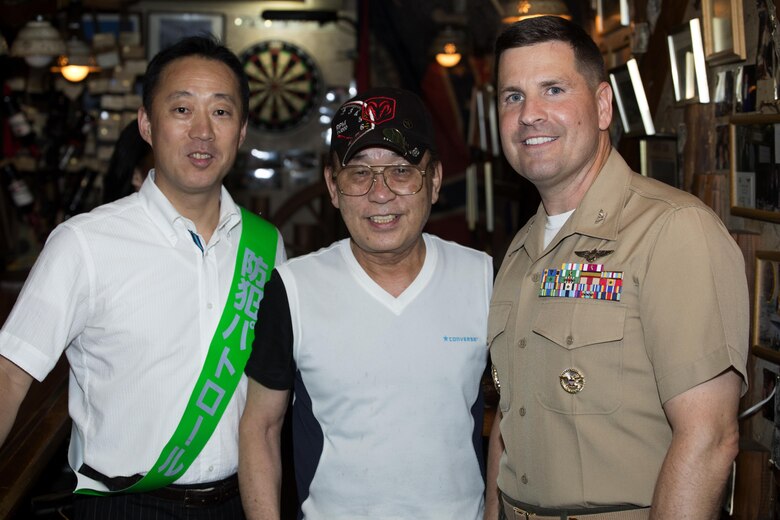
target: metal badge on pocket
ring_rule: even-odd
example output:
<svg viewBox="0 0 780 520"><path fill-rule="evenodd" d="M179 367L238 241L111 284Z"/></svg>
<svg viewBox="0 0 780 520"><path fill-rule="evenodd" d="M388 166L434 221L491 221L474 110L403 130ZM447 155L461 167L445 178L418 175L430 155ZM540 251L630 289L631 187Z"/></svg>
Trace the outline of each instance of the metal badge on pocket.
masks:
<svg viewBox="0 0 780 520"><path fill-rule="evenodd" d="M574 394L578 393L584 388L585 379L582 373L577 368L569 368L562 373L559 377L559 379L561 386L567 393Z"/></svg>

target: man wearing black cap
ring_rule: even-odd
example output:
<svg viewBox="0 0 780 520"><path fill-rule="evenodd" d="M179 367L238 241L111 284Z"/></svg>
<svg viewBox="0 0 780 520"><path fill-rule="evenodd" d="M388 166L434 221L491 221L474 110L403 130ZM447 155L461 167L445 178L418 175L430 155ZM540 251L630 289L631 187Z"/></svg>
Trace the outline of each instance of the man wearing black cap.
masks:
<svg viewBox="0 0 780 520"><path fill-rule="evenodd" d="M435 155L434 137L429 114L418 96L398 89L380 88L366 92L345 103L334 117L330 161L324 172L332 203L340 210L351 237L277 268L266 286L253 352L245 370L250 379L247 406L240 428L240 479L243 501L248 518L279 518L280 472L279 436L290 392L294 390L293 431L295 470L303 519L400 519L481 518L484 504L480 441L482 407L479 383L486 361L486 320L492 281L491 257L422 232L441 185L442 167Z"/></svg>

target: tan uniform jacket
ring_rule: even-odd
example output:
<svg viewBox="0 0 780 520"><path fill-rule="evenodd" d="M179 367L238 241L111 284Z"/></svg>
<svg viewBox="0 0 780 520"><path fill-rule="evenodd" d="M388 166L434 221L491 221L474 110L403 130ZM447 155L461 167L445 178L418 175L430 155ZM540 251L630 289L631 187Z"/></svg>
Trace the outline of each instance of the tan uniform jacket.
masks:
<svg viewBox="0 0 780 520"><path fill-rule="evenodd" d="M657 475L671 440L671 430L661 406L669 399L734 367L747 383L745 368L748 349L748 295L742 254L717 216L694 196L632 172L615 149L576 211L546 249L542 250L546 214L542 206L512 241L497 277L490 308L488 341L500 386L501 432L506 448L500 464L499 488L512 498L529 504L553 508L627 504L650 506ZM620 301L539 296L543 271L567 263L595 263L615 277L623 273Z"/></svg>

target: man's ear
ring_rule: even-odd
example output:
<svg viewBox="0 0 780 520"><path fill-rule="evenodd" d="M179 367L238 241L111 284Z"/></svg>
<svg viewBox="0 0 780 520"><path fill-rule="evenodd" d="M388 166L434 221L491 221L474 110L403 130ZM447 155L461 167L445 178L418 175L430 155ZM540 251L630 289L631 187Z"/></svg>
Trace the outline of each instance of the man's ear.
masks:
<svg viewBox="0 0 780 520"><path fill-rule="evenodd" d="M609 83L603 82L599 84L596 90L596 100L598 109L599 125L599 130L608 130L612 119L613 95L612 89Z"/></svg>
<svg viewBox="0 0 780 520"><path fill-rule="evenodd" d="M138 109L137 115L139 132L143 139L152 147L152 134L151 123L144 107L143 106Z"/></svg>
<svg viewBox="0 0 780 520"><path fill-rule="evenodd" d="M443 173L443 166L440 160L435 161L434 171L432 172L431 199L431 203L433 204L437 202L442 181Z"/></svg>
<svg viewBox="0 0 780 520"><path fill-rule="evenodd" d="M244 142L246 137L248 121L245 121L242 126L239 137L239 148Z"/></svg>
<svg viewBox="0 0 780 520"><path fill-rule="evenodd" d="M333 177L333 168L330 166L326 166L324 169L324 177L329 193L331 201L334 207L338 209L339 207L339 192L334 178Z"/></svg>

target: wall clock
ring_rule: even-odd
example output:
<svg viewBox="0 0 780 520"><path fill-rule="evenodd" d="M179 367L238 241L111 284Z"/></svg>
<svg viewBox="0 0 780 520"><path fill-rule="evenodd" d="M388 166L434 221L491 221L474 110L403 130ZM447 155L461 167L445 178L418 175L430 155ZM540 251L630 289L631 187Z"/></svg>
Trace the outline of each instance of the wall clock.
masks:
<svg viewBox="0 0 780 520"><path fill-rule="evenodd" d="M312 112L317 108L322 82L321 74L314 60L303 49L286 42L274 40L258 43L247 49L240 57L249 80L250 93L249 106L249 121L257 129L270 132L282 132L296 127L308 120Z"/></svg>

